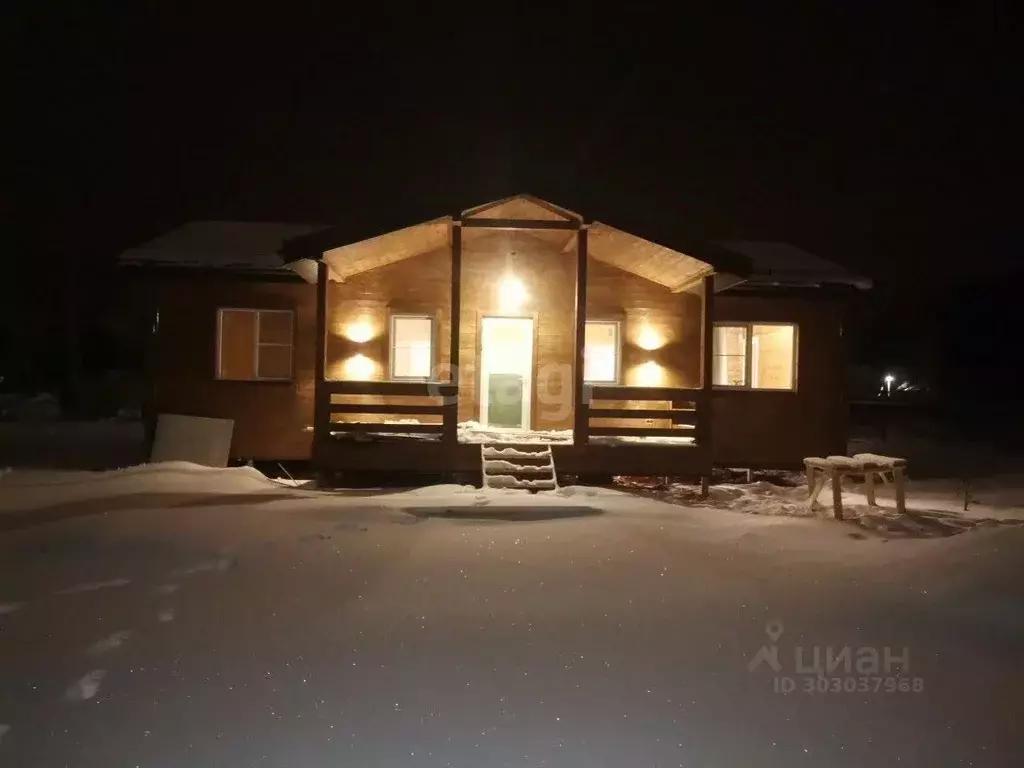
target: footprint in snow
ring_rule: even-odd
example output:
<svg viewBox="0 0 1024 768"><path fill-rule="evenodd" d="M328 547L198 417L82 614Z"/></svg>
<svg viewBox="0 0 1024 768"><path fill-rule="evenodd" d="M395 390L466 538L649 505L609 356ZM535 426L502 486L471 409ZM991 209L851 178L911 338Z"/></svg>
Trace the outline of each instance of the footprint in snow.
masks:
<svg viewBox="0 0 1024 768"><path fill-rule="evenodd" d="M179 585L175 584L165 584L157 587L156 591L161 594L166 595L172 594L179 589Z"/></svg>
<svg viewBox="0 0 1024 768"><path fill-rule="evenodd" d="M117 578L109 580L96 582L90 582L78 584L58 591L54 594L63 595L75 594L108 588L112 588L124 586L130 583L130 580L126 578Z"/></svg>
<svg viewBox="0 0 1024 768"><path fill-rule="evenodd" d="M162 623L172 622L175 616L175 612L174 609L162 609L158 614L158 620Z"/></svg>
<svg viewBox="0 0 1024 768"><path fill-rule="evenodd" d="M131 630L123 630L114 633L94 643L89 647L87 652L92 655L103 654L119 647L132 635Z"/></svg>
<svg viewBox="0 0 1024 768"><path fill-rule="evenodd" d="M4 615L12 613L20 609L25 603L6 603L0 604L0 615Z"/></svg>
<svg viewBox="0 0 1024 768"><path fill-rule="evenodd" d="M99 690L102 681L106 675L106 670L97 669L90 672L74 683L66 692L65 697L67 700L75 702L87 700L93 698Z"/></svg>

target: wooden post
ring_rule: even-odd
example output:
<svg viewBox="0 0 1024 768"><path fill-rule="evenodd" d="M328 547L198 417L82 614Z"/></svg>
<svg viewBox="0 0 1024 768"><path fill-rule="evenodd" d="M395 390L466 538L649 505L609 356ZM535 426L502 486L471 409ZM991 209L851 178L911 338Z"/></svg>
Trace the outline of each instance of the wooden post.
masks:
<svg viewBox="0 0 1024 768"><path fill-rule="evenodd" d="M869 506L877 506L876 502L875 485L875 472L871 470L865 471L865 487L867 502Z"/></svg>
<svg viewBox="0 0 1024 768"><path fill-rule="evenodd" d="M321 259L317 261L316 318L316 339L314 389L313 459L314 465L318 464L322 442L329 438L330 406L330 394L325 385L327 312L329 274L329 266ZM318 482L321 478L322 468L317 466Z"/></svg>
<svg viewBox="0 0 1024 768"><path fill-rule="evenodd" d="M450 370L449 379L452 384L459 385L461 300L462 248L462 225L457 219L452 221L451 257L450 318L450 347L449 356ZM444 399L443 431L443 442L453 446L458 443L458 391L450 398L452 402Z"/></svg>
<svg viewBox="0 0 1024 768"><path fill-rule="evenodd" d="M702 370L701 381L702 389L706 395L710 396L712 389L713 344L713 320L714 286L713 275L707 275L703 280L702 332L701 336Z"/></svg>
<svg viewBox="0 0 1024 768"><path fill-rule="evenodd" d="M697 445L705 454L708 467L713 467L714 460L712 428L713 422L712 384L713 346L713 323L714 275L708 275L703 278L702 323L701 340L701 380L702 398L697 409Z"/></svg>
<svg viewBox="0 0 1024 768"><path fill-rule="evenodd" d="M582 224L577 233L577 262L574 312L575 330L575 339L573 375L573 444L578 445L585 445L588 441L589 413L589 404L584 402L584 374L588 257L588 228Z"/></svg>
<svg viewBox="0 0 1024 768"><path fill-rule="evenodd" d="M460 351L461 290L462 256L462 229L461 222L453 219L452 226L451 266L450 311L450 380L454 385L459 383L458 371Z"/></svg>
<svg viewBox="0 0 1024 768"><path fill-rule="evenodd" d="M829 470L832 481L832 486L834 515L837 520L843 520L842 493L842 473L838 470L833 468Z"/></svg>
<svg viewBox="0 0 1024 768"><path fill-rule="evenodd" d="M906 512L904 479L904 468L898 465L893 468L893 475L896 498L896 505L898 513L903 514Z"/></svg>

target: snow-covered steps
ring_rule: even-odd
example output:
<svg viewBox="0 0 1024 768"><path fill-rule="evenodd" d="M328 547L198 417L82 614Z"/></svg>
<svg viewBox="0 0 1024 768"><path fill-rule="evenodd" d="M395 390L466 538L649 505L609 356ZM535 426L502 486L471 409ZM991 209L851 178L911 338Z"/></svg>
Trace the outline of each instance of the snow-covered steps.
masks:
<svg viewBox="0 0 1024 768"><path fill-rule="evenodd" d="M532 479L520 478L513 475L505 474L500 475L487 475L485 481L486 487L490 488L507 489L518 489L530 491L549 490L554 490L556 486L555 482L550 479Z"/></svg>
<svg viewBox="0 0 1024 768"><path fill-rule="evenodd" d="M520 489L534 492L540 490L554 490L557 485L553 454L549 446L511 446L500 448L493 445L481 445L481 456L484 488Z"/></svg>
<svg viewBox="0 0 1024 768"><path fill-rule="evenodd" d="M533 473L550 473L553 469L553 464L549 462L533 464L525 463L518 463L503 459L484 459L484 469L490 472L499 473L506 471L514 472Z"/></svg>

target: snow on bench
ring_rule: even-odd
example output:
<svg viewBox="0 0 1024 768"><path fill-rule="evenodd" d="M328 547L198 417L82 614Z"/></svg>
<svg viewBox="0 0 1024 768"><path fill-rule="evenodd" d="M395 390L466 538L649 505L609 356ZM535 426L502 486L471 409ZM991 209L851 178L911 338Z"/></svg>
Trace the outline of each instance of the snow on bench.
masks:
<svg viewBox="0 0 1024 768"><path fill-rule="evenodd" d="M897 510L901 514L905 512L904 472L908 461L904 458L865 453L851 456L806 457L804 461L807 477L810 507L814 509L818 495L830 479L832 484L834 514L837 520L843 518L841 483L843 478L849 475L863 474L865 478L868 505L877 506L875 496L875 474L885 482L886 474L891 473L895 489Z"/></svg>
<svg viewBox="0 0 1024 768"><path fill-rule="evenodd" d="M906 459L867 453L850 456L829 456L825 458L813 457L805 458L804 462L825 468L830 467L840 468L849 471L882 470L889 471L898 466L906 466Z"/></svg>

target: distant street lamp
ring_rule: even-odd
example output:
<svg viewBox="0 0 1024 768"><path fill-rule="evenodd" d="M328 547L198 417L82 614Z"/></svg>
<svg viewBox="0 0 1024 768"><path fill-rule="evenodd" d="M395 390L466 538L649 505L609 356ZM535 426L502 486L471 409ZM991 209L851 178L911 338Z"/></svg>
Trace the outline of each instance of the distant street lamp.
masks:
<svg viewBox="0 0 1024 768"><path fill-rule="evenodd" d="M893 382L895 377L891 374L885 375L883 380L885 384L887 396L891 396L891 386Z"/></svg>

